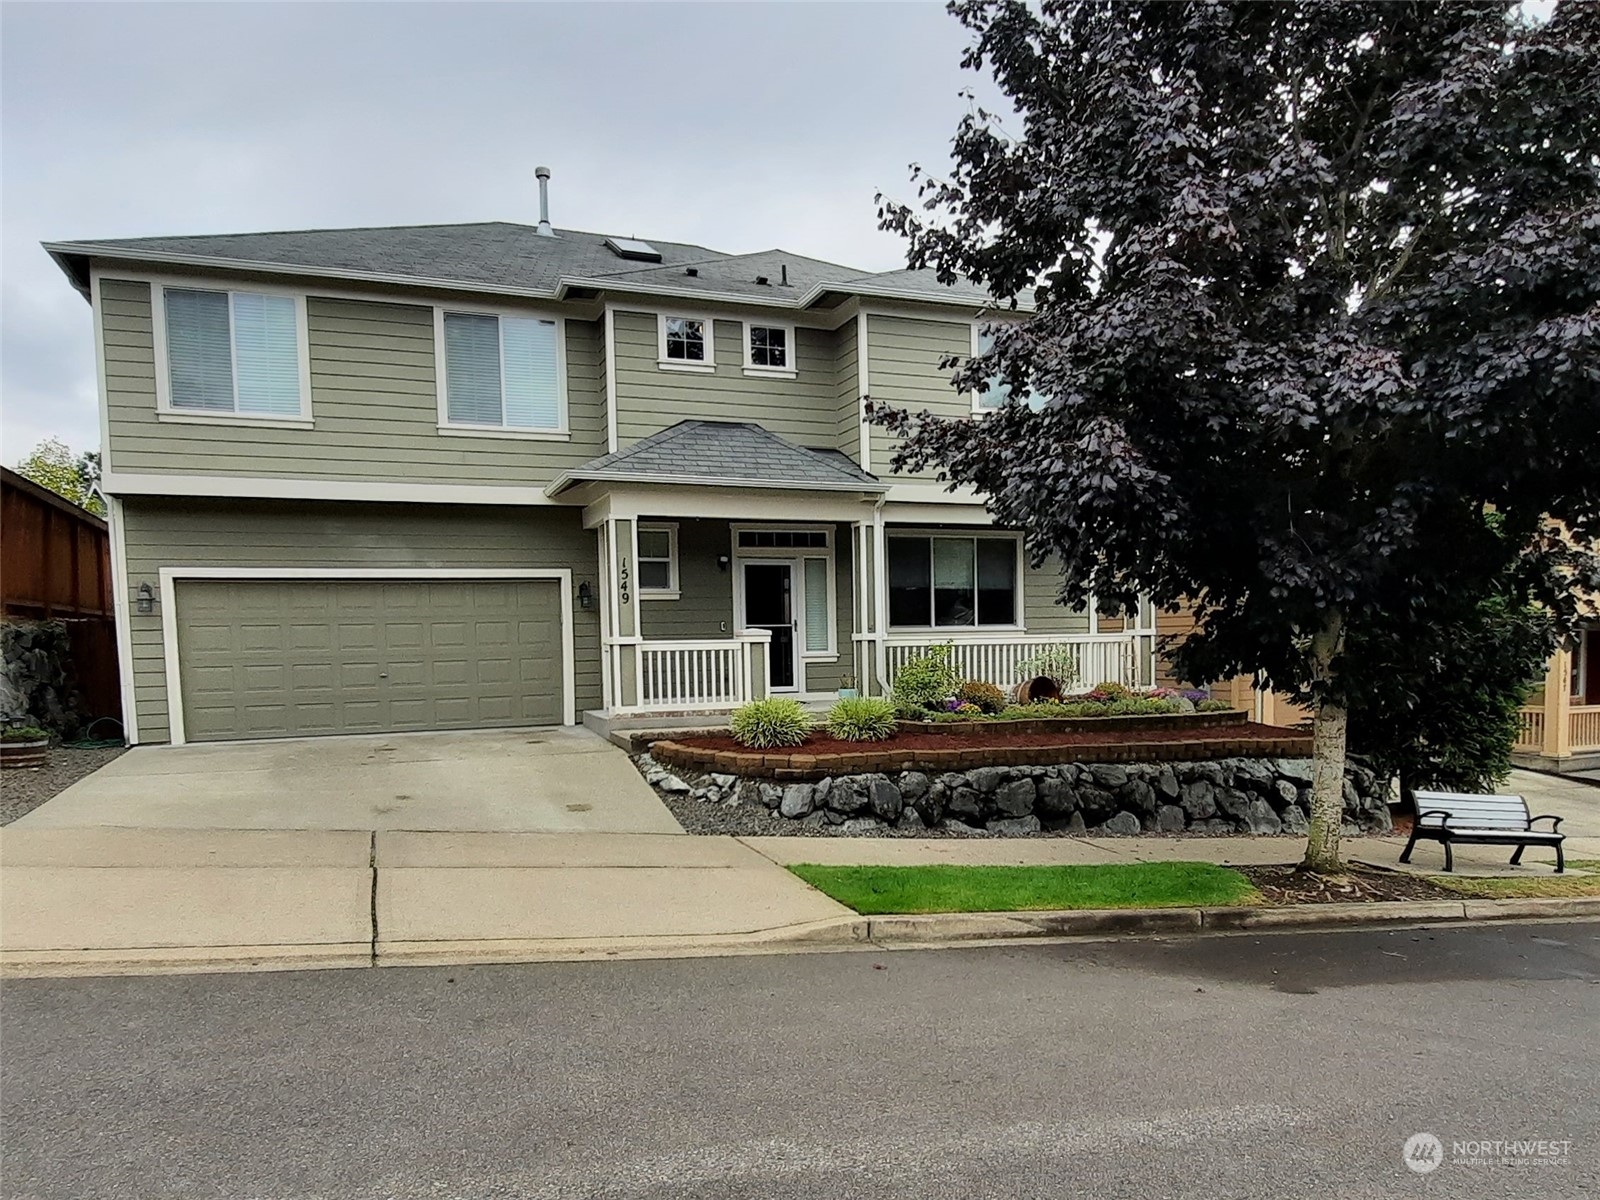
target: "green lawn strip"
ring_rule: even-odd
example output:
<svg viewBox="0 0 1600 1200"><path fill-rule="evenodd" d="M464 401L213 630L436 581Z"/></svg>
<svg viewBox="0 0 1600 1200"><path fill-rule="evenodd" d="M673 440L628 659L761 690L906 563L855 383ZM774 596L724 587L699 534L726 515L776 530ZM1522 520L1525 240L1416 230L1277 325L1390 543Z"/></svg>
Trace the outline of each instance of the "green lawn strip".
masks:
<svg viewBox="0 0 1600 1200"><path fill-rule="evenodd" d="M1261 898L1246 878L1236 871L1208 863L1160 862L1123 864L1040 866L841 866L797 863L788 869L819 890L864 915L948 912L997 912L1035 910L1168 907L1257 903Z"/></svg>
<svg viewBox="0 0 1600 1200"><path fill-rule="evenodd" d="M1588 875L1575 877L1562 875L1543 876L1534 878L1476 878L1447 875L1430 876L1432 881L1448 889L1473 898L1556 898L1600 896L1600 860L1569 859L1566 866L1592 872Z"/></svg>

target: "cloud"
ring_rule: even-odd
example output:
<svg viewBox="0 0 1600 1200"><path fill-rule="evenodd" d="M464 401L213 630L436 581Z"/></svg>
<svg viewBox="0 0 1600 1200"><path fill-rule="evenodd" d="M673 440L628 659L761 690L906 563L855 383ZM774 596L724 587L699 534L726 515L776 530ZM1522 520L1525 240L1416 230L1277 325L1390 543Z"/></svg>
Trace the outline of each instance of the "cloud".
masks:
<svg viewBox="0 0 1600 1200"><path fill-rule="evenodd" d="M903 245L875 228L875 191L907 192L906 164L943 162L970 80L957 66L967 34L934 4L6 5L0 47L0 119L4 342L0 368L0 455L12 463L47 434L84 449L99 441L89 310L38 246L40 240L458 221L536 219L535 164L553 167L552 217L570 227L694 242L737 252L777 247L874 270L901 265Z"/></svg>

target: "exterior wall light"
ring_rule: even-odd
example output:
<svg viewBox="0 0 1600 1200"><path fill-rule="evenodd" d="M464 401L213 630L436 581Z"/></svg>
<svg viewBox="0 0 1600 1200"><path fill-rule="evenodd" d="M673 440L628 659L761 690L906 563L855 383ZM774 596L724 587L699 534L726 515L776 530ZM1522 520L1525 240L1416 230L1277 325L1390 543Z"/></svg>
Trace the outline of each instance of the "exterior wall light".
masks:
<svg viewBox="0 0 1600 1200"><path fill-rule="evenodd" d="M153 614L155 599L153 590L149 582L141 582L136 592L136 612L142 615Z"/></svg>
<svg viewBox="0 0 1600 1200"><path fill-rule="evenodd" d="M580 608L585 611L592 611L595 606L595 598L589 581L585 580L580 582L578 589L578 600Z"/></svg>

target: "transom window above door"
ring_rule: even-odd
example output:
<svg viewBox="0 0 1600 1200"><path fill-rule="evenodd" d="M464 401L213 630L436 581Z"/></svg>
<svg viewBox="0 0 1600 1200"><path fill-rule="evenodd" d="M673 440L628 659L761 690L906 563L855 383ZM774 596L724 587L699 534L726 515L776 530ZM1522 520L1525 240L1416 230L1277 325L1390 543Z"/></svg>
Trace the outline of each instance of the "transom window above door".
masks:
<svg viewBox="0 0 1600 1200"><path fill-rule="evenodd" d="M671 368L702 371L714 371L713 322L710 318L663 314L658 317L659 349L660 366Z"/></svg>
<svg viewBox="0 0 1600 1200"><path fill-rule="evenodd" d="M1015 627L1019 625L1018 578L1020 539L1013 536L894 535L887 538L887 560L889 591L889 624L899 628L944 628Z"/></svg>
<svg viewBox="0 0 1600 1200"><path fill-rule="evenodd" d="M436 310L437 336L442 367L439 421L441 432L507 433L519 436L566 436L566 405L561 321L554 318L444 310Z"/></svg>
<svg viewBox="0 0 1600 1200"><path fill-rule="evenodd" d="M159 321L158 342L162 352L158 408L164 415L261 421L306 422L310 416L303 298L292 295L161 286L156 312Z"/></svg>
<svg viewBox="0 0 1600 1200"><path fill-rule="evenodd" d="M792 377L796 375L794 352L795 335L793 326L765 323L745 322L744 327L745 349L745 374L752 375Z"/></svg>

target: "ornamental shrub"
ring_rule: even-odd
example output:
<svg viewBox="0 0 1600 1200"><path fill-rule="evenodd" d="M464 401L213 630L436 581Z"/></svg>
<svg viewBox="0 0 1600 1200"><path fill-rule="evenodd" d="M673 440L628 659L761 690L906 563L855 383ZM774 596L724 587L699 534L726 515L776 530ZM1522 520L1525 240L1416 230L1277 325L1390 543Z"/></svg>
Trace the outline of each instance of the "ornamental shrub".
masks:
<svg viewBox="0 0 1600 1200"><path fill-rule="evenodd" d="M947 643L929 649L926 653L912 657L902 665L896 673L892 689L892 699L897 706L916 708L934 708L953 695L960 684L960 675L950 663L954 645Z"/></svg>
<svg viewBox="0 0 1600 1200"><path fill-rule="evenodd" d="M1113 682L1100 682L1085 695L1087 699L1105 702L1113 702L1133 698L1134 692L1124 684Z"/></svg>
<svg viewBox="0 0 1600 1200"><path fill-rule="evenodd" d="M1194 701L1195 712L1215 712L1230 711L1233 707L1225 701L1211 698Z"/></svg>
<svg viewBox="0 0 1600 1200"><path fill-rule="evenodd" d="M1076 682L1078 674L1076 651L1068 644L1058 643L1042 647L1032 655L1020 660L1016 667L1019 683L1040 677L1049 678L1064 692Z"/></svg>
<svg viewBox="0 0 1600 1200"><path fill-rule="evenodd" d="M961 684L955 698L963 704L974 705L987 715L1001 712L1007 705L1007 699L1002 689L991 683L978 680L967 680Z"/></svg>
<svg viewBox="0 0 1600 1200"><path fill-rule="evenodd" d="M840 699L830 710L827 717L827 730L832 737L847 741L882 741L891 738L896 733L896 708L892 701L879 697L855 697Z"/></svg>
<svg viewBox="0 0 1600 1200"><path fill-rule="evenodd" d="M6 729L0 735L0 740L7 742L29 742L49 739L50 735L48 731L36 726L20 726Z"/></svg>
<svg viewBox="0 0 1600 1200"><path fill-rule="evenodd" d="M781 748L801 745L812 727L812 717L797 700L784 698L772 698L748 703L735 710L730 719L733 737L739 744L753 748Z"/></svg>

